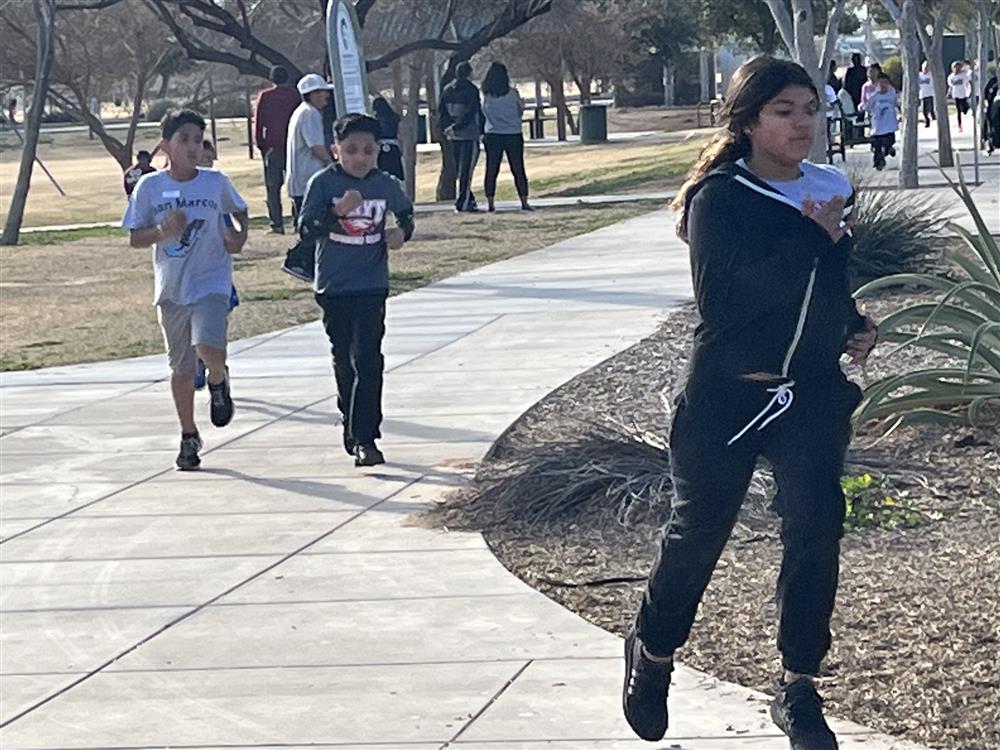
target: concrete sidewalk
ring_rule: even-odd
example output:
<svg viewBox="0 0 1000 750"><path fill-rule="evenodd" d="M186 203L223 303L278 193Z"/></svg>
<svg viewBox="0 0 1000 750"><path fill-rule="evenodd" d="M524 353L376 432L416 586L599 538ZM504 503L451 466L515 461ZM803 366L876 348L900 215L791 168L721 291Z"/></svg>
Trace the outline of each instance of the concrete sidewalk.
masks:
<svg viewBox="0 0 1000 750"><path fill-rule="evenodd" d="M376 470L358 471L340 449L326 341L317 323L234 344L231 365L238 411L232 427L214 431L203 417L207 447L201 474L172 471L177 435L162 356L3 375L2 390L2 675L3 748L424 748L605 750L650 746L635 739L620 713L621 642L524 585L497 562L480 535L424 529L408 520L462 481L501 431L540 398L565 381L652 332L666 309L691 296L686 248L673 239L670 215L657 212L389 300L384 448L391 463ZM769 722L762 696L681 667L671 696L672 730L662 747L702 750L787 748ZM912 748L845 722L836 722L843 748Z"/></svg>

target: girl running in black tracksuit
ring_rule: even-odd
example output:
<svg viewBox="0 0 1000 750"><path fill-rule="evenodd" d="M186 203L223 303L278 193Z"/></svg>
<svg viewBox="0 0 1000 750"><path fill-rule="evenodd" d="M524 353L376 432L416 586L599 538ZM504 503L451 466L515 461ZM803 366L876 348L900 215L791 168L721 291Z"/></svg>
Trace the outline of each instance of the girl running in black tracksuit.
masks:
<svg viewBox="0 0 1000 750"><path fill-rule="evenodd" d="M626 672L623 700L626 719L641 738L658 741L668 728L666 703L674 652L686 641L705 588L736 520L759 455L771 463L778 488L775 506L781 517L784 557L778 581L780 651L785 669L770 713L796 750L834 750L838 743L825 722L813 680L830 645L829 622L835 598L845 501L840 486L843 458L851 436L850 417L860 400L860 389L845 378L838 364L843 351L860 363L875 345L875 324L857 312L848 287L849 217L854 198L850 182L836 169L806 161L821 113L820 98L807 71L794 63L762 57L747 62L734 76L723 113L728 126L705 149L674 204L683 211L677 230L689 244L696 300L702 321L696 330L688 380L675 404L670 443L676 502L635 623L625 640Z"/></svg>

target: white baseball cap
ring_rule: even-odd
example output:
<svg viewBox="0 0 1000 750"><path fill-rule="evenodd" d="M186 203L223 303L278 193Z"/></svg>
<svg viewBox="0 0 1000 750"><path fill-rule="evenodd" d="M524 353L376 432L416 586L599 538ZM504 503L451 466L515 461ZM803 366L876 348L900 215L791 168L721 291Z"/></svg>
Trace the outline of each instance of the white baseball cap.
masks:
<svg viewBox="0 0 1000 750"><path fill-rule="evenodd" d="M324 80L319 74L314 73L310 73L303 76L297 83L297 89L300 94L304 96L314 91L321 90L333 90L333 85Z"/></svg>

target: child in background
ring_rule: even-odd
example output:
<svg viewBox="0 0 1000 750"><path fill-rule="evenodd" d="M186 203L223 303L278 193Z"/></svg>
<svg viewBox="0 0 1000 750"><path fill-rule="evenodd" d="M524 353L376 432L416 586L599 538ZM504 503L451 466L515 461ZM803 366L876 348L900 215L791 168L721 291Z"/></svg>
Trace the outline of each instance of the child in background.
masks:
<svg viewBox="0 0 1000 750"><path fill-rule="evenodd" d="M879 76L882 72L881 67L878 63L874 63L867 68L868 79L862 87L861 92L861 98L859 108L863 110L870 111L866 106L869 97L878 90L878 82Z"/></svg>
<svg viewBox="0 0 1000 750"><path fill-rule="evenodd" d="M151 163L152 156L150 152L145 150L140 150L137 154L137 163L125 171L123 183L126 196L131 197L136 185L141 177L156 170Z"/></svg>
<svg viewBox="0 0 1000 750"><path fill-rule="evenodd" d="M869 96L866 106L871 116L871 122L875 169L881 171L886 167L886 155L895 156L895 133L898 128L898 121L897 112L899 108L898 95L893 87L887 74L881 73L878 78L878 90Z"/></svg>
<svg viewBox="0 0 1000 750"><path fill-rule="evenodd" d="M970 99L972 92L971 74L965 70L962 61L955 61L952 66L953 73L947 79L951 95L955 103L957 115L958 132L963 132L962 116L970 111Z"/></svg>
<svg viewBox="0 0 1000 750"><path fill-rule="evenodd" d="M934 94L933 83L928 61L924 61L919 75L919 94L922 104L922 111L925 122L925 127L929 128L932 119L936 120L936 115L934 109Z"/></svg>
<svg viewBox="0 0 1000 750"><path fill-rule="evenodd" d="M198 168L210 169L214 168L214 162L218 156L212 141L205 139L202 144L202 154L198 164ZM202 390L206 384L206 370L204 362L199 357L197 367L194 384L195 390ZM230 312L239 305L239 297L234 284L231 289L229 306ZM230 215L226 214L223 219L227 228L234 228Z"/></svg>

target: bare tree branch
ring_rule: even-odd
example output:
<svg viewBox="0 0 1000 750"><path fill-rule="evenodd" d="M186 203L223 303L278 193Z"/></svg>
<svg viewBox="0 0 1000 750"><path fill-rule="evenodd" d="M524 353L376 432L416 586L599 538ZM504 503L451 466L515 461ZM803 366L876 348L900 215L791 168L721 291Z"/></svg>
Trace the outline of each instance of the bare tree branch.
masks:
<svg viewBox="0 0 1000 750"><path fill-rule="evenodd" d="M55 8L57 12L62 11L85 10L98 10L110 7L122 1L123 0L90 0L83 2L58 4Z"/></svg>
<svg viewBox="0 0 1000 750"><path fill-rule="evenodd" d="M835 6L830 12L828 17L824 35L823 58L819 61L821 69L825 69L833 55L834 50L837 38L839 34L838 29L845 12L846 4L846 0L837 0Z"/></svg>
<svg viewBox="0 0 1000 750"><path fill-rule="evenodd" d="M764 0L770 9L776 25L787 49L791 51L795 49L795 40L792 20L784 3L783 0Z"/></svg>
<svg viewBox="0 0 1000 750"><path fill-rule="evenodd" d="M355 10L360 26L363 27L365 23L368 14L377 1L375 0L358 0L355 4Z"/></svg>

